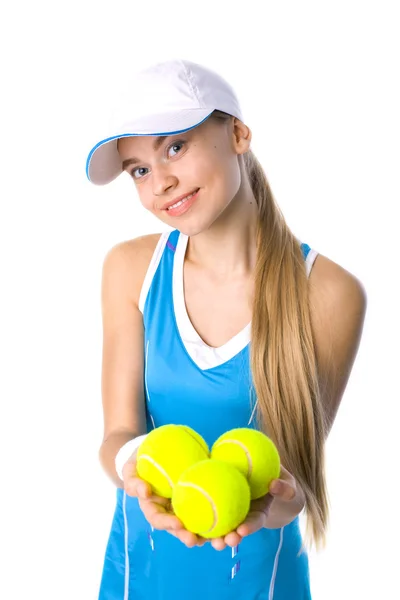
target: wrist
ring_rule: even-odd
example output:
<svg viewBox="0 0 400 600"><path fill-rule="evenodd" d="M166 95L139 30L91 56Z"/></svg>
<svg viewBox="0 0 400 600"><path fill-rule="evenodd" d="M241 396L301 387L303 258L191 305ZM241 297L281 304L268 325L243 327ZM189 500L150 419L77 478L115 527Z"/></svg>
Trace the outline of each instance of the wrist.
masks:
<svg viewBox="0 0 400 600"><path fill-rule="evenodd" d="M130 440L126 443L119 449L115 458L115 469L117 474L119 478L123 481L123 476L122 471L123 467L140 445L147 436L147 434L143 434L134 438Z"/></svg>

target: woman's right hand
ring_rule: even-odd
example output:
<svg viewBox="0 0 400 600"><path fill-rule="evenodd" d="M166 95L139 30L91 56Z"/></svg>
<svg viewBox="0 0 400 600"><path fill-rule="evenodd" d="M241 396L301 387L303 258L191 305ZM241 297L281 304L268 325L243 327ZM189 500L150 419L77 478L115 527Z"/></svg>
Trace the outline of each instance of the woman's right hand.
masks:
<svg viewBox="0 0 400 600"><path fill-rule="evenodd" d="M207 540L185 529L183 524L174 513L171 504L171 500L154 494L151 485L143 479L138 476L136 467L137 463L136 455L138 450L135 451L122 468L122 472L125 492L130 496L138 498L139 505L146 519L153 528L159 530L165 530L176 537L188 547L198 546L202 546Z"/></svg>

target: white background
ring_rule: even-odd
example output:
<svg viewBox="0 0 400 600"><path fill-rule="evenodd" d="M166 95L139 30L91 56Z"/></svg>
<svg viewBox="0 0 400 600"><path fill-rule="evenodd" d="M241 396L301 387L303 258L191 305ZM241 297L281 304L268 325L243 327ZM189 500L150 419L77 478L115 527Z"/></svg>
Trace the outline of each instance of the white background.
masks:
<svg viewBox="0 0 400 600"><path fill-rule="evenodd" d="M8 3L0 19L2 68L1 125L1 324L1 560L0 597L6 599L96 600L116 492L97 461L102 432L100 376L102 344L100 282L103 257L113 244L149 232L164 231L164 226L145 213L129 180L123 177L105 188L93 186L85 178L86 155L103 131L100 126L129 72L165 58L180 57L200 62L219 71L235 87L253 135L253 149L264 166L273 191L294 233L310 246L345 267L362 281L368 294L368 311L358 357L327 445L331 519L327 550L310 558L313 600L400 598L398 579L399 540L398 427L399 401L399 252L396 234L399 199L400 119L399 64L400 48L398 3L385 1L221 2L106 2L105 1Z"/></svg>

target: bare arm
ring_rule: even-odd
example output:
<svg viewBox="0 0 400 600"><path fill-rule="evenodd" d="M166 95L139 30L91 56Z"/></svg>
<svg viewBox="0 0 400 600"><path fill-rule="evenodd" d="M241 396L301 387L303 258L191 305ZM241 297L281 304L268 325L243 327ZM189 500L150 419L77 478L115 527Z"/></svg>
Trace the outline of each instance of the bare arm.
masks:
<svg viewBox="0 0 400 600"><path fill-rule="evenodd" d="M145 273L158 236L146 236L114 246L106 255L103 266L101 295L103 330L102 374L102 399L104 426L103 438L99 452L99 460L105 472L117 487L123 488L123 483L115 471L115 458L119 450L126 442L146 432L145 402L143 380L144 357L143 352L144 335L142 314L138 307L139 294Z"/></svg>
<svg viewBox="0 0 400 600"><path fill-rule="evenodd" d="M328 425L326 437L332 427L355 361L362 334L367 304L367 296L361 283L351 274L338 265L319 254L310 276L310 299L311 317L317 358L318 374L321 391L321 398L327 418ZM265 497L254 501L246 523L238 527L238 534L245 536L255 532L261 527L272 529L280 528L292 522L305 506L305 493L287 470L283 467L277 489L274 483L271 491L274 500L266 502ZM241 541L230 534L230 545Z"/></svg>
<svg viewBox="0 0 400 600"><path fill-rule="evenodd" d="M321 395L328 421L327 437L331 429L335 419L350 376L358 351L362 335L367 306L367 297L364 287L358 279L339 265L321 255L317 258L310 276L310 300L312 320L318 367Z"/></svg>

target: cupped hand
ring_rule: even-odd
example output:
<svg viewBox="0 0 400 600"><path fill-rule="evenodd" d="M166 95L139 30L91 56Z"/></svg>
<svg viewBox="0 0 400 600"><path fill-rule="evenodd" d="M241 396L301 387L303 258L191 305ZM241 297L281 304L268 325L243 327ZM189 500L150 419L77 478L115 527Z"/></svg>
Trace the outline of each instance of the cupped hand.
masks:
<svg viewBox="0 0 400 600"><path fill-rule="evenodd" d="M256 500L251 500L250 509L244 521L234 530L224 536L210 539L202 537L187 530L180 519L174 513L170 499L155 495L150 484L138 476L136 466L136 451L123 467L124 489L128 495L138 498L139 505L146 519L154 529L167 531L176 537L188 547L201 546L210 541L214 549L223 551L227 546L234 547L241 542L243 538L263 528L268 526L268 516L273 502L276 498L288 503L296 496L296 481L291 473L281 466L280 478L272 481L270 485L270 491L264 496Z"/></svg>
<svg viewBox="0 0 400 600"><path fill-rule="evenodd" d="M223 550L228 546L233 547L239 544L243 538L263 528L268 526L268 516L273 502L275 498L287 502L291 501L296 495L296 481L292 474L281 465L280 478L272 481L270 485L270 491L264 496L256 500L251 500L250 509L245 520L233 531L222 537L214 538L211 542L213 547L217 550Z"/></svg>
<svg viewBox="0 0 400 600"><path fill-rule="evenodd" d="M146 519L153 528L157 530L164 530L175 536L188 547L202 546L207 540L187 530L181 521L174 513L172 508L171 499L162 497L154 494L151 485L143 479L137 474L137 469L136 450L132 456L125 464L122 470L125 492L130 496L138 498L139 505Z"/></svg>

